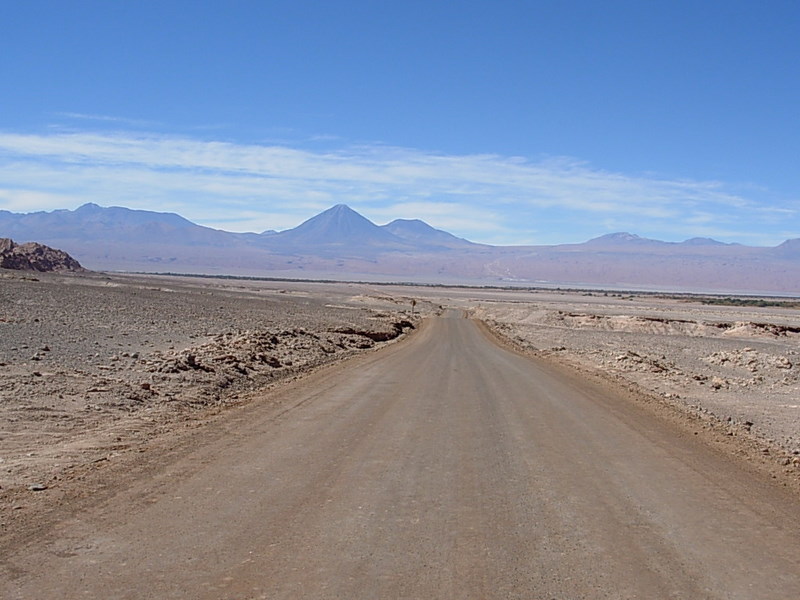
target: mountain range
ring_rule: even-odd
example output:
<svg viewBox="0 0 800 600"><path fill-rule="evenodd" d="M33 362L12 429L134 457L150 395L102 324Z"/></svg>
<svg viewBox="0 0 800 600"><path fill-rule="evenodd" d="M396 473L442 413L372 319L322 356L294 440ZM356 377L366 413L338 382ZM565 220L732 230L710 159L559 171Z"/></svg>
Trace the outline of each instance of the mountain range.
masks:
<svg viewBox="0 0 800 600"><path fill-rule="evenodd" d="M286 231L255 233L235 233L200 226L176 214L86 204L76 209L28 213L0 212L0 237L39 242L67 251L89 269L152 272L170 272L320 279L400 280L427 283L509 284L721 292L800 294L800 239L791 239L776 247L758 247L724 243L708 238L694 238L681 242L664 242L626 233L612 233L582 243L545 246L494 246L474 243L433 227L420 220L398 219L380 227L345 205L339 204Z"/></svg>

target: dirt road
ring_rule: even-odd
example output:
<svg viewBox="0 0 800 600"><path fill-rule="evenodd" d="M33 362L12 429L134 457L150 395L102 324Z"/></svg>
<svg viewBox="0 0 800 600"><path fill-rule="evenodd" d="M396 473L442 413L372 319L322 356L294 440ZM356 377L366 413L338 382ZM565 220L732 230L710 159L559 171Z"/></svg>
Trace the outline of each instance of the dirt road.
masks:
<svg viewBox="0 0 800 600"><path fill-rule="evenodd" d="M800 502L784 490L620 398L612 391L499 348L471 321L452 315L431 320L410 340L308 378L283 390L281 404L252 404L216 424L223 429L185 458L167 466L157 477L138 482L93 509L58 525L45 539L36 539L2 558L0 597L17 599L76 598L233 598L508 598L543 599L656 598L783 599L800 597Z"/></svg>

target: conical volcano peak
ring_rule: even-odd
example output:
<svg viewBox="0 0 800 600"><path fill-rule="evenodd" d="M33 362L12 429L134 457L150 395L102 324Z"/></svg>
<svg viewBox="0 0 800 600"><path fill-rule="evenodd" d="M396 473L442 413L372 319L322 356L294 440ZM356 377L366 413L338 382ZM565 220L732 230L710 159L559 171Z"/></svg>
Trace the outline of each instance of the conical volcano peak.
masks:
<svg viewBox="0 0 800 600"><path fill-rule="evenodd" d="M294 244L326 245L337 244L360 244L389 243L396 244L399 240L389 232L379 227L345 204L338 204L307 220L297 227L277 234L285 241Z"/></svg>

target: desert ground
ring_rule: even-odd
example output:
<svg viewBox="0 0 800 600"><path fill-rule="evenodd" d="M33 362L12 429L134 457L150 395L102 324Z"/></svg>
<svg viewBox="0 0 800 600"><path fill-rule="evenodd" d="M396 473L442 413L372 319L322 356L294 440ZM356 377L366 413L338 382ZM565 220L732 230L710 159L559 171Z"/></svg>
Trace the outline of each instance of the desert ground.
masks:
<svg viewBox="0 0 800 600"><path fill-rule="evenodd" d="M421 301L411 314L410 296L390 295L366 285L283 283L90 274L54 274L1 271L0 276L0 493L5 509L24 506L17 501L20 492L67 485L75 473L116 460L121 454L142 453L151 440L207 418L226 407L245 402L252 394L320 366L384 345L413 330L413 321L434 308Z"/></svg>
<svg viewBox="0 0 800 600"><path fill-rule="evenodd" d="M797 424L797 360L798 310L788 303L765 307L704 305L694 298L608 292L455 288L91 274L65 275L4 273L0 283L0 423L0 588L15 598L110 597L439 597L462 587L470 595L502 597L594 597L590 589L618 597L780 598L800 590L796 549L800 487Z"/></svg>
<svg viewBox="0 0 800 600"><path fill-rule="evenodd" d="M532 539L590 540L547 568L552 581L517 582L521 589L574 590L641 585L643 589L685 589L714 599L746 588L753 575L764 579L761 597L774 598L783 585L798 586L792 548L800 489L800 348L800 312L791 301L768 306L707 305L697 297L593 291L490 289L107 274L49 274L2 271L0 277L0 561L19 597L60 597L67 579L77 593L90 583L102 597L139 597L141 572L115 573L107 582L94 564L119 564L118 548L149 529L148 541L130 554L145 570L160 569L148 547L156 542L174 561L197 560L208 540L194 527L199 517L230 523L229 562L242 559L252 535L263 535L264 567L290 562L269 577L221 561L213 585L316 589L315 596L328 597L334 583L358 596L370 588L440 590L450 584L433 571L425 578L373 579L361 575L323 576L338 559L358 569L372 562L348 561L336 548L347 539L353 553L393 551L374 536L389 530L410 544L401 557L383 557L390 571L420 552L419 518L444 528L428 549L436 557L447 548L447 523L461 514L472 557L491 544L501 557L510 551L504 541L514 536L520 552L485 564L486 576L514 582L523 568L532 578L551 559L549 546L530 546ZM649 544L668 544L670 573L647 582L616 559L573 580L571 561L600 560L597 549L618 537L644 565L650 564ZM749 559L733 553L719 533L728 518L741 520L727 535L762 544ZM164 590L205 584L205 570L187 572L180 582L165 569ZM319 561L319 574L296 578L292 562L298 553ZM525 519L526 535L507 513L538 511L552 511L549 522ZM601 492L608 501L569 515L578 485L587 502ZM385 506L367 515L372 527L352 519L366 502ZM279 556L270 535L298 536ZM482 589L478 571L463 564L471 591ZM705 565L695 573L685 570L690 554ZM676 519L664 534L656 523L668 513ZM620 580L596 581L611 567L619 570ZM696 520L718 533L697 538ZM630 529L631 511L641 511L641 529ZM253 489L266 472L279 484ZM754 571L752 565L762 555L775 558ZM309 511L312 526L291 516ZM272 525L260 532L261 510ZM181 532L161 537L160 530L172 527ZM444 553L442 569L456 559ZM725 561L739 564L734 575Z"/></svg>
<svg viewBox="0 0 800 600"><path fill-rule="evenodd" d="M314 368L398 339L423 317L449 306L465 310L519 348L633 387L682 413L702 418L709 427L723 425L729 434L761 442L762 452L792 473L800 455L800 313L797 308L706 305L680 297L602 292L478 289L91 274L30 274L4 270L0 286L0 494L16 496L20 489L52 486L81 465L109 461L117 454L139 450L151 437L171 432L177 423L194 422L225 407L248 401L256 392Z"/></svg>

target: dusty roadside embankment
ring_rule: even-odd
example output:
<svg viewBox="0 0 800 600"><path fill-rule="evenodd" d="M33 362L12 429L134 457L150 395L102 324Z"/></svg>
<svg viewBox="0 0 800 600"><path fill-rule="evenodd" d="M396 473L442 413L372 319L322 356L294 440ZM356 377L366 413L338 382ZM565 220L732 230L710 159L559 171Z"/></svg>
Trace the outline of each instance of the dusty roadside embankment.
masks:
<svg viewBox="0 0 800 600"><path fill-rule="evenodd" d="M255 393L279 382L385 344L413 330L415 321L428 305L421 303L412 317L409 299L372 293L368 286L297 284L135 276L23 274L0 271L0 501L4 510L24 510L31 495L67 485L96 465L100 469L124 453L144 452L150 439L198 422L222 408L244 402Z"/></svg>
<svg viewBox="0 0 800 600"><path fill-rule="evenodd" d="M522 301L479 302L471 312L473 317L483 320L492 331L524 351L577 368L638 391L689 420L701 432L729 438L723 445L765 464L774 475L796 480L800 475L800 311L795 309L706 306L650 296L542 293L519 296Z"/></svg>

